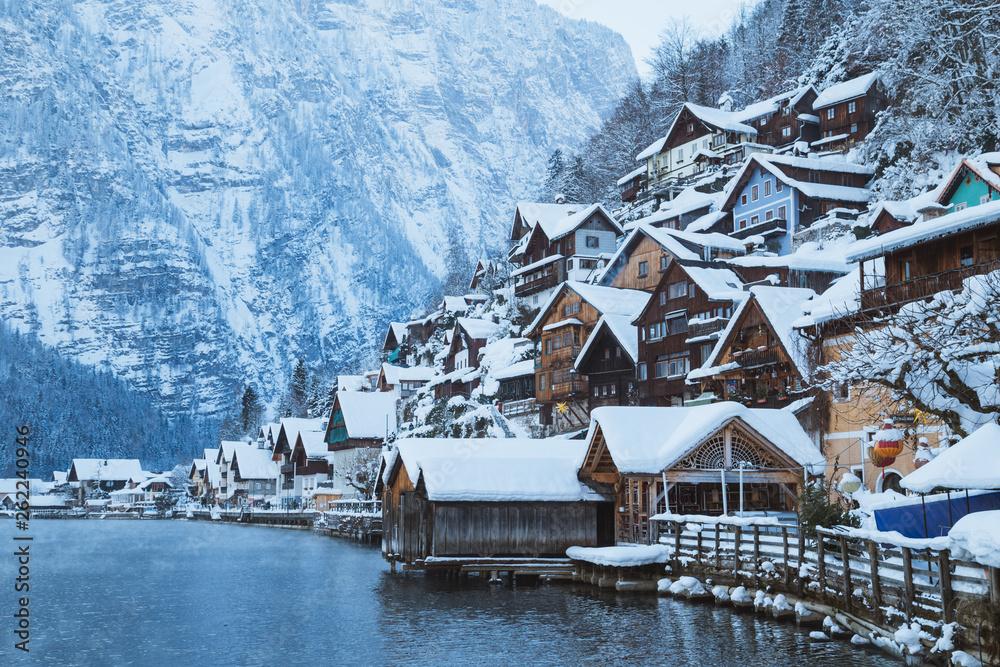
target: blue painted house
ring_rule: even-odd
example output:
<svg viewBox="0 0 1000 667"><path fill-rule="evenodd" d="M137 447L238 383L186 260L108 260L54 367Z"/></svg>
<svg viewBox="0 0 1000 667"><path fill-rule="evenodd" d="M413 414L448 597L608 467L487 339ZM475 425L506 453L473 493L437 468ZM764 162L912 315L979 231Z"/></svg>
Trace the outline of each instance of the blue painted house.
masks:
<svg viewBox="0 0 1000 667"><path fill-rule="evenodd" d="M792 236L835 209L850 209L861 211L867 208L870 193L866 187L875 172L871 168L832 159L799 158L781 155L752 155L730 184L722 210L732 213L732 228L730 236L743 240L753 236L762 236L770 250L784 255L790 252Z"/></svg>
<svg viewBox="0 0 1000 667"><path fill-rule="evenodd" d="M1000 200L1000 153L989 153L972 159L966 158L962 160L940 190L936 202L957 211L994 201Z"/></svg>

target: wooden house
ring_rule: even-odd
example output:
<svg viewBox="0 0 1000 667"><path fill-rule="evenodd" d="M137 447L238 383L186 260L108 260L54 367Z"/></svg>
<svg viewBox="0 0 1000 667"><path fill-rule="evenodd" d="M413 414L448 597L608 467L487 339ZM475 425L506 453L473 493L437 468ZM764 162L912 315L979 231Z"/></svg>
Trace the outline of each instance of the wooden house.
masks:
<svg viewBox="0 0 1000 667"><path fill-rule="evenodd" d="M325 512L334 509L334 503L343 498L343 490L339 489L321 487L315 490L312 494L312 500L314 509L320 512Z"/></svg>
<svg viewBox="0 0 1000 667"><path fill-rule="evenodd" d="M577 475L591 487L613 489L615 500L615 533L617 542L644 543L651 542L650 519L661 513L712 515L735 514L741 507L746 511L786 511L794 509L805 478L814 471L822 475L824 458L790 411L750 409L735 403L717 403L692 407L601 407L594 410L587 438L587 452Z"/></svg>
<svg viewBox="0 0 1000 667"><path fill-rule="evenodd" d="M326 419L320 418L282 418L277 430L273 446L268 450L271 458L277 468L277 485L281 502L286 503L293 501L298 502L302 495L302 478L298 477L296 473L297 467L293 458L293 451L300 433L320 434L321 439L327 429Z"/></svg>
<svg viewBox="0 0 1000 667"><path fill-rule="evenodd" d="M534 359L528 359L492 373L493 379L497 380L499 385L497 399L501 413L506 416L511 417L532 412L536 409L535 396L535 363Z"/></svg>
<svg viewBox="0 0 1000 667"><path fill-rule="evenodd" d="M434 378L435 399L449 398L454 395L463 395L467 397L479 386L480 374L472 372L479 369L481 353L490 338L498 333L500 326L492 321L460 317L456 321L450 340L444 363L444 377Z"/></svg>
<svg viewBox="0 0 1000 667"><path fill-rule="evenodd" d="M188 473L189 485L188 490L190 495L195 498L204 498L207 484L207 460L204 458L197 458L193 460Z"/></svg>
<svg viewBox="0 0 1000 667"><path fill-rule="evenodd" d="M878 114L890 105L884 87L877 74L872 73L860 77L836 84L822 91L813 102L813 110L819 117L821 137L810 144L814 150L831 151L839 150L846 151L865 139L876 125Z"/></svg>
<svg viewBox="0 0 1000 667"><path fill-rule="evenodd" d="M947 179L937 190L938 195L934 201L946 210L957 211L995 201L1000 200L1000 153L990 153L974 158L964 158Z"/></svg>
<svg viewBox="0 0 1000 667"><path fill-rule="evenodd" d="M808 377L812 366L807 341L791 326L801 316L804 301L816 295L811 289L754 286L750 288L750 296L739 304L709 357L700 368L688 373L688 381L701 381L703 393L712 393L720 400L739 402L751 407L766 408L785 407L803 391L803 378Z"/></svg>
<svg viewBox="0 0 1000 667"><path fill-rule="evenodd" d="M496 286L501 279L500 275L501 267L499 263L487 258L480 258L475 266L469 288L473 292L479 294L485 294L488 290L490 285Z"/></svg>
<svg viewBox="0 0 1000 667"><path fill-rule="evenodd" d="M382 363L376 383L377 392L397 392L401 398L408 398L413 395L421 388L428 384L434 376L434 368L419 366L402 366L386 363Z"/></svg>
<svg viewBox="0 0 1000 667"><path fill-rule="evenodd" d="M326 431L326 430L299 431L289 459L293 467L295 486L293 495L304 498L312 497L315 491L321 487L328 486L333 477L333 468L330 461L333 457L330 453L325 439Z"/></svg>
<svg viewBox="0 0 1000 667"><path fill-rule="evenodd" d="M420 567L431 558L564 557L569 546L604 546L614 544L611 504L579 481L576 474L586 446L582 441L511 439L405 439L397 441L384 462L377 488L383 506L383 554L386 559Z"/></svg>
<svg viewBox="0 0 1000 667"><path fill-rule="evenodd" d="M790 254L793 236L819 218L837 209L865 210L871 193L865 188L875 173L871 168L830 159L799 158L781 155L754 155L740 170L731 182L728 196L721 208L732 213L732 225L731 236L744 241L753 236L764 237L769 249L779 254Z"/></svg>
<svg viewBox="0 0 1000 667"><path fill-rule="evenodd" d="M722 268L716 263L679 261L672 262L662 274L647 304L631 321L638 329L637 352L637 373L638 399L644 405L682 405L699 394L698 387L687 384L687 374L707 361L722 332L727 325L735 307L749 296L740 277L730 269Z"/></svg>
<svg viewBox="0 0 1000 667"><path fill-rule="evenodd" d="M78 483L78 501L81 506L89 494L98 493L108 493L124 488L130 479L142 476L142 469L138 459L73 459L68 477L69 483Z"/></svg>
<svg viewBox="0 0 1000 667"><path fill-rule="evenodd" d="M638 332L628 315L605 314L601 316L580 352L574 366L578 374L586 378L589 389L589 409L604 405L630 405L637 395L635 388Z"/></svg>
<svg viewBox="0 0 1000 667"><path fill-rule="evenodd" d="M819 124L820 120L813 110L813 104L819 93L811 86L803 86L780 94L766 100L752 104L736 113L736 117L743 123L757 130L756 142L776 148L785 148L797 142L809 143L819 138L820 130Z"/></svg>
<svg viewBox="0 0 1000 667"><path fill-rule="evenodd" d="M600 203L587 206L556 204L532 204L522 203L517 206L510 239L515 243L510 255L511 262L519 267L511 273L515 297L528 299L536 305L543 302L563 282L568 280L579 281L589 279L616 250L617 238L625 233L612 215Z"/></svg>
<svg viewBox="0 0 1000 667"><path fill-rule="evenodd" d="M965 278L990 272L1000 268L1000 201L992 200L986 203L927 220L862 241L852 246L846 260L859 262L862 310L895 309L901 305L946 290L959 290Z"/></svg>
<svg viewBox="0 0 1000 667"><path fill-rule="evenodd" d="M387 329L383 342L382 351L388 354L387 363L406 364L409 351L409 333L407 324L398 322L390 322Z"/></svg>
<svg viewBox="0 0 1000 667"><path fill-rule="evenodd" d="M348 475L360 458L381 450L387 438L397 430L397 397L394 393L368 392L343 392L338 392L333 406L324 438L328 452L332 453L332 487L343 490L346 497L355 498L358 490L349 483Z"/></svg>
<svg viewBox="0 0 1000 667"><path fill-rule="evenodd" d="M631 315L644 306L649 294L642 291L604 287L574 282L565 282L541 308L538 315L529 327L526 335L538 344L539 354L536 360L535 398L539 408L539 419L542 424L555 426L559 430L585 427L588 422L588 387L586 379L577 373L574 364L595 325L602 315Z"/></svg>
<svg viewBox="0 0 1000 667"><path fill-rule="evenodd" d="M636 290L653 291L671 262L679 260L692 261L712 261L726 259L742 255L745 251L745 244L741 241L720 233L695 233L670 229L653 227L642 222L634 228L597 279L596 285Z"/></svg>
<svg viewBox="0 0 1000 667"><path fill-rule="evenodd" d="M635 201L640 193L646 189L647 168L645 164L619 179L617 183L620 192L621 202L628 203Z"/></svg>

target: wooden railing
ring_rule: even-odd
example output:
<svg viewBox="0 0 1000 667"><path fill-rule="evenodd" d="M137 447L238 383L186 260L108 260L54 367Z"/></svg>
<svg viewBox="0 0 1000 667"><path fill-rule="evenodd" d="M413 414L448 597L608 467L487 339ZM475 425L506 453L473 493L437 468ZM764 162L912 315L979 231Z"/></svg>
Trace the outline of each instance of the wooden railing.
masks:
<svg viewBox="0 0 1000 667"><path fill-rule="evenodd" d="M947 549L915 548L891 545L833 530L817 529L824 539L809 539L794 525L739 525L685 521L652 521L654 540L673 547L672 569L675 574L683 572L728 577L739 583L760 588L769 586L801 597L808 596L879 623L891 624L920 617L947 623L955 620L956 610L962 600L995 596L994 604L1000 604L1000 587L990 584L1000 578L1000 569L952 558Z"/></svg>
<svg viewBox="0 0 1000 667"><path fill-rule="evenodd" d="M739 364L741 368L751 368L778 363L781 361L778 348L773 346L760 350L750 350L744 351L738 356L734 355L735 361Z"/></svg>
<svg viewBox="0 0 1000 667"><path fill-rule="evenodd" d="M535 398L530 398L521 400L502 402L502 414L507 417L515 416L533 412L537 409Z"/></svg>
<svg viewBox="0 0 1000 667"><path fill-rule="evenodd" d="M891 307L930 297L937 293L947 290L960 290L964 280L973 276L986 274L1000 269L1000 259L948 270L939 273L922 276L906 281L866 290L861 293L861 306L863 310Z"/></svg>
<svg viewBox="0 0 1000 667"><path fill-rule="evenodd" d="M729 236L742 240L754 235L766 235L772 232L777 232L784 233L787 229L785 219L773 218L772 220L763 222L740 229L735 229Z"/></svg>

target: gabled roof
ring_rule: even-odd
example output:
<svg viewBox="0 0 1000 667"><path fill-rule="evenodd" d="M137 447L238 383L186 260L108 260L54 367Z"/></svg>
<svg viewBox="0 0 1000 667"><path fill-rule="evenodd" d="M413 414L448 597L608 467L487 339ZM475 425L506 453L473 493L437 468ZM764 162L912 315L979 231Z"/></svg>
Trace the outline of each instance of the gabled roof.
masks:
<svg viewBox="0 0 1000 667"><path fill-rule="evenodd" d="M389 351L390 337L391 336L396 346L402 344L406 339L408 335L408 329L406 323L394 322L390 322L387 328L382 347L384 351Z"/></svg>
<svg viewBox="0 0 1000 667"><path fill-rule="evenodd" d="M383 439L397 430L396 412L397 394L392 392L338 392L336 399L342 412L346 429L349 438L366 439Z"/></svg>
<svg viewBox="0 0 1000 667"><path fill-rule="evenodd" d="M878 257L903 248L985 226L1000 223L1000 200L965 209L942 216L917 222L910 226L898 229L876 237L860 241L852 245L846 257L847 261L854 262Z"/></svg>
<svg viewBox="0 0 1000 667"><path fill-rule="evenodd" d="M173 488L174 485L168 474L164 473L150 477L138 484L137 488L141 490L148 490L150 486L157 483L161 483Z"/></svg>
<svg viewBox="0 0 1000 667"><path fill-rule="evenodd" d="M760 168L770 173L783 183L798 190L808 197L849 202L867 202L870 198L870 191L865 188L859 188L812 183L795 179L789 176L775 165L784 165L799 169L847 174L858 174L872 176L875 172L870 168L833 159L799 158L790 156L755 153L748 159L726 187L724 201L721 206L722 210L732 211L738 199L745 188L754 170Z"/></svg>
<svg viewBox="0 0 1000 667"><path fill-rule="evenodd" d="M295 447L301 445L308 458L326 458L328 451L328 447L325 441L325 431L300 431L297 437Z"/></svg>
<svg viewBox="0 0 1000 667"><path fill-rule="evenodd" d="M240 478L244 480L251 479L275 479L279 471L277 464L272 460L269 450L263 449L244 443L235 443L232 456L239 471Z"/></svg>
<svg viewBox="0 0 1000 667"><path fill-rule="evenodd" d="M591 422L586 440L591 444L599 427L616 467L620 473L656 474L668 469L732 421L738 420L799 466L812 468L826 463L823 455L803 429L791 411L774 409L751 409L738 403L721 402L702 406L674 407L601 406L591 411Z"/></svg>
<svg viewBox="0 0 1000 667"><path fill-rule="evenodd" d="M525 335L531 336L544 319L552 305L566 289L572 290L601 314L632 315L644 306L649 297L649 293L643 291L600 286L574 281L566 281L553 293L542 307Z"/></svg>
<svg viewBox="0 0 1000 667"><path fill-rule="evenodd" d="M641 166L636 169L628 174L618 179L616 185L621 186L645 174L647 170L646 166Z"/></svg>
<svg viewBox="0 0 1000 667"><path fill-rule="evenodd" d="M513 439L403 439L397 441L385 464L382 477L382 484L389 485L395 474L401 474L403 467L415 487L422 483L430 500L438 502L573 502L602 499L578 480L577 473L586 453L586 442L556 438L544 439Z"/></svg>
<svg viewBox="0 0 1000 667"><path fill-rule="evenodd" d="M517 240L523 236L523 226L533 230L538 223L552 223L582 209L580 204L559 204L553 203L519 202L516 206L510 240Z"/></svg>
<svg viewBox="0 0 1000 667"><path fill-rule="evenodd" d="M72 481L127 481L131 478L140 477L143 473L140 462L136 459L73 459L68 479Z"/></svg>
<svg viewBox="0 0 1000 667"><path fill-rule="evenodd" d="M643 221L638 224L614 254L596 280L597 284L608 284L621 269L618 263L631 254L643 237L649 238L659 245L676 260L711 261L711 250L724 250L738 255L745 252L745 243L724 234L716 233L697 233L650 226Z"/></svg>
<svg viewBox="0 0 1000 667"><path fill-rule="evenodd" d="M687 265L680 263L685 272L691 279L707 296L710 301L741 301L749 296L748 292L744 291L744 283L732 270L724 268L713 268Z"/></svg>
<svg viewBox="0 0 1000 667"><path fill-rule="evenodd" d="M729 112L714 108L689 103L685 103L675 116L666 134L661 138L655 141L636 156L636 161L641 162L662 152L668 140L672 135L679 120L686 110L697 119L714 129L742 133L752 136L757 136L757 130L741 121L742 118L750 118L754 116L744 117L741 112Z"/></svg>
<svg viewBox="0 0 1000 667"><path fill-rule="evenodd" d="M813 103L813 109L816 110L864 96L879 79L878 73L871 73L863 76L830 86L822 91Z"/></svg>
<svg viewBox="0 0 1000 667"><path fill-rule="evenodd" d="M734 112L736 119L743 123L771 114L775 113L781 108L781 103L787 100L789 101L789 106L793 106L799 102L803 97L811 91L815 91L814 87L810 85L801 87L781 93L768 99L758 102L752 104L740 111Z"/></svg>
<svg viewBox="0 0 1000 667"><path fill-rule="evenodd" d="M802 377L808 377L807 343L792 326L801 317L804 301L816 296L812 289L783 287L757 286L750 287L751 298L745 299L737 307L709 357L701 367L692 371L688 375L689 380L712 377L723 369L718 364L718 360L729 344L735 331L741 326L744 315L753 304L757 304L788 358Z"/></svg>
<svg viewBox="0 0 1000 667"><path fill-rule="evenodd" d="M901 486L917 493L929 493L936 488L974 490L991 490L1000 489L1000 426L994 423L989 423L982 426L965 438L947 449L915 471L902 479Z"/></svg>
<svg viewBox="0 0 1000 667"><path fill-rule="evenodd" d="M499 324L488 320L460 317L456 321L456 326L462 329L471 339L482 340L488 339L499 331Z"/></svg>
<svg viewBox="0 0 1000 667"><path fill-rule="evenodd" d="M945 204L947 199L951 197L958 185L961 177L966 169L982 179L989 188L996 192L1000 193L1000 175L990 168L1000 164L1000 153L988 153L975 158L963 158L950 175L937 189L938 195L935 201L940 204Z"/></svg>
<svg viewBox="0 0 1000 667"><path fill-rule="evenodd" d="M337 391L362 391L364 387L367 387L366 379L364 375L338 375L337 380Z"/></svg>
<svg viewBox="0 0 1000 667"><path fill-rule="evenodd" d="M599 337L601 331L606 330L618 343L634 364L638 358L638 328L631 323L632 317L627 315L602 315L577 357L573 367L579 370L581 363L585 360L592 345Z"/></svg>
<svg viewBox="0 0 1000 667"><path fill-rule="evenodd" d="M434 368L420 366L406 367L383 363L380 372L379 378L380 380L384 377L386 383L390 385L398 385L401 381L414 382L428 382L434 377Z"/></svg>

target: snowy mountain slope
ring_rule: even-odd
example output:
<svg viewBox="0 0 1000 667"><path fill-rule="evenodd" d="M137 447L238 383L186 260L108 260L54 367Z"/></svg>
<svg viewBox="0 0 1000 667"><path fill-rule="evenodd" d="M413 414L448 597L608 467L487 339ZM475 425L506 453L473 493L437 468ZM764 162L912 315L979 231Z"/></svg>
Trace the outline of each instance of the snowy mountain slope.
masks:
<svg viewBox="0 0 1000 667"><path fill-rule="evenodd" d="M231 403L239 382L257 382L265 394L281 387L296 356L335 368L365 355L382 324L424 304L448 272L469 269L469 259L504 240L512 201L535 194L550 150L583 141L636 75L631 55L621 37L596 24L570 21L530 0L361 0L321 2L282 0L88 0L72 3L0 2L0 245L0 317L74 358L108 368L155 395L170 410L212 413Z"/></svg>

